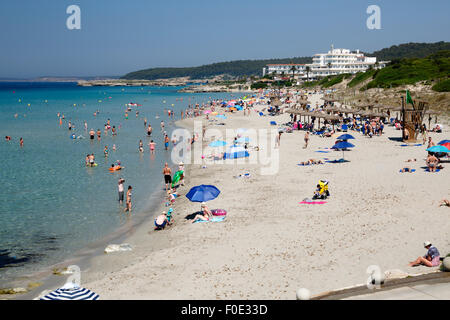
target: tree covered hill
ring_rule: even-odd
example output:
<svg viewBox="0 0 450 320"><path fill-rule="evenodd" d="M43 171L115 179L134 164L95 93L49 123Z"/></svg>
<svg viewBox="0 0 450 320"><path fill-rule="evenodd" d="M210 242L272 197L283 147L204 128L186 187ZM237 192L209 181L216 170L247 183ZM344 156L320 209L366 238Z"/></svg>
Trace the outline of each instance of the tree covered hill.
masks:
<svg viewBox="0 0 450 320"><path fill-rule="evenodd" d="M241 60L215 63L196 67L188 67L174 68L170 67L160 68L152 68L129 73L123 76L122 79L129 79L150 80L180 77L189 77L192 79L199 79L208 78L220 75L228 75L233 77L252 76L260 76L262 72L263 67L269 64L285 64L289 63L304 64L313 62L311 57L295 57L293 58L254 60ZM434 43L409 43L396 45L371 53L367 53L368 56L375 56L379 60L397 60L407 58L424 58L439 51L446 50L450 50L450 42L441 41Z"/></svg>

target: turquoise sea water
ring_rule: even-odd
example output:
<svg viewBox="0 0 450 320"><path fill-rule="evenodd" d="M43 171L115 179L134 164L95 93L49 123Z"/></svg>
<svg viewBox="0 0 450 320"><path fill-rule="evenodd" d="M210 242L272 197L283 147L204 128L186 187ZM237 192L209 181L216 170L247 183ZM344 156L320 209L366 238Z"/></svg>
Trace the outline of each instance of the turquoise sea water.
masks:
<svg viewBox="0 0 450 320"><path fill-rule="evenodd" d="M71 256L76 251L110 233L128 221L117 200L117 181L119 176L125 179L125 190L129 184L133 186L133 216L152 209L156 204L148 203L149 196L162 189L162 168L165 161L170 162L170 151L164 151L163 136L160 129L160 121L164 120L168 135L175 127L164 113L164 108L174 109L177 121L180 117L180 111L185 109L189 103L199 103L218 98L229 98L231 94L186 94L177 92L178 87L79 87L72 83L0 83L0 182L2 189L0 195L0 284L22 275L38 271ZM149 141L144 124L144 116L153 127L152 139L156 142L156 154L151 156L147 145ZM84 120L88 125L88 129L102 130L101 141L90 140L84 129ZM99 166L92 168L85 167L85 158L88 153L94 153ZM110 130L106 136L103 128L108 118L118 130L118 136L112 137ZM125 169L116 173L109 173L108 168L115 160L120 160ZM131 102L142 104L137 108L133 107L127 121L124 116L125 104ZM137 150L140 138L144 144L144 155ZM69 137L73 132L86 138L73 140ZM102 152L106 144L109 149L109 157L105 158ZM59 126L58 111L66 117ZM74 131L68 131L68 120L76 127ZM24 138L24 147L19 146L20 137ZM12 141L5 141L5 135L12 136ZM101 111L97 116L93 115L97 110ZM111 150L114 143L117 151ZM136 118L135 110L140 112Z"/></svg>

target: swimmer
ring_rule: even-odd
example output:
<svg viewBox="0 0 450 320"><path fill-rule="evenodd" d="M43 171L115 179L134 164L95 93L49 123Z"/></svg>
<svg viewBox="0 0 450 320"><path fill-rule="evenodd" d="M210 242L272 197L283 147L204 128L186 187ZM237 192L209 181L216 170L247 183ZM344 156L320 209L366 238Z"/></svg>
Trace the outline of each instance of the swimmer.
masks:
<svg viewBox="0 0 450 320"><path fill-rule="evenodd" d="M9 136L5 136L5 140L7 141L11 141L11 137Z"/></svg>
<svg viewBox="0 0 450 320"><path fill-rule="evenodd" d="M101 140L101 132L99 128L97 131L97 139L100 140Z"/></svg>
<svg viewBox="0 0 450 320"><path fill-rule="evenodd" d="M117 134L115 126L113 126L112 129L112 135L114 136L118 135Z"/></svg>
<svg viewBox="0 0 450 320"><path fill-rule="evenodd" d="M24 142L22 137L21 136L19 143L20 143L20 147L23 147Z"/></svg>
<svg viewBox="0 0 450 320"><path fill-rule="evenodd" d="M114 152L115 150L116 152L116 145L114 143L112 148Z"/></svg>
<svg viewBox="0 0 450 320"><path fill-rule="evenodd" d="M141 139L139 142L139 150L141 153L144 152L143 147L143 143Z"/></svg>
<svg viewBox="0 0 450 320"><path fill-rule="evenodd" d="M105 158L106 157L108 157L108 146L105 146L104 151Z"/></svg>

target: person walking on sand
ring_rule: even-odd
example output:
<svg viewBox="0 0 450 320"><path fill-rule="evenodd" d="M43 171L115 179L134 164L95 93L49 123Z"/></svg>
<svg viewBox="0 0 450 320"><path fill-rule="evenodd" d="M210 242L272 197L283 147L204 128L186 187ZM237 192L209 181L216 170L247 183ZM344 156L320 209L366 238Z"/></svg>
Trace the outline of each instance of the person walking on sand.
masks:
<svg viewBox="0 0 450 320"><path fill-rule="evenodd" d="M118 192L119 200L119 204L122 205L124 200L124 187L123 182L124 184L125 180L121 178L119 178L118 183Z"/></svg>
<svg viewBox="0 0 450 320"><path fill-rule="evenodd" d="M430 147L435 146L435 144L432 140L432 137L429 137L428 140L428 144L427 148L432 148Z"/></svg>
<svg viewBox="0 0 450 320"><path fill-rule="evenodd" d="M168 166L168 163L166 162L162 172L164 176L164 180L166 185L166 193L168 189L170 184L172 183L171 170Z"/></svg>
<svg viewBox="0 0 450 320"><path fill-rule="evenodd" d="M126 207L124 211L126 211L131 212L132 208L131 195L132 197L132 187L130 186L128 186L128 189L126 195Z"/></svg>
<svg viewBox="0 0 450 320"><path fill-rule="evenodd" d="M432 245L430 241L425 241L424 246L427 250L428 250L426 255L422 257L422 256L418 257L416 260L409 263L409 266L412 267L420 265L424 265L428 267L432 267L439 266L440 262L440 254L437 248Z"/></svg>
<svg viewBox="0 0 450 320"><path fill-rule="evenodd" d="M306 149L308 145L309 137L309 131L306 131L304 138L305 144L304 148Z"/></svg>

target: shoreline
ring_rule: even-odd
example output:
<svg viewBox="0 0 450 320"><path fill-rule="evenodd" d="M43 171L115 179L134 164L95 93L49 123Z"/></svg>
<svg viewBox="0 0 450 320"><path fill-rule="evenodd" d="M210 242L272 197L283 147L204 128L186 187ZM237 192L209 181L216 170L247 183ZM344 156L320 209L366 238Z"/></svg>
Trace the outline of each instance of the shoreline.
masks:
<svg viewBox="0 0 450 320"><path fill-rule="evenodd" d="M294 299L298 287L306 287L315 294L364 282L367 278L366 266L377 264L383 269L407 269L410 273L436 270L432 268L419 267L414 269L406 267L408 261L423 252L420 246L423 237L429 238L438 245L443 257L450 244L448 213L434 205L442 195L437 184L444 183L448 170L435 175L419 172L412 174L398 174L398 166L403 165L407 157L423 158L423 148L397 148L397 143L386 139L399 133L387 126L384 135L370 140L352 132L357 138L357 149L344 154L351 160L349 164L316 166L301 168L295 165L298 161L325 156L332 158L341 156L341 152L324 155L314 153L316 148L331 145L333 138L312 137L309 149L302 149L304 131L283 134L280 150L280 171L274 176L259 175L258 165L242 164L208 165L206 169L197 164L186 164L186 186L179 189L180 195L173 206L175 223L170 227L158 232L153 231L153 219L146 219L123 239L132 245L133 251L99 255L92 258L88 267L82 270L81 285L99 294L101 299ZM223 208L229 211L226 220L220 223L192 224L183 218L199 210L199 203L191 203L185 196L190 188L201 183L217 185L221 191L221 196L207 204L212 209ZM287 113L274 117L260 117L253 113L249 118L237 113L229 116L225 126L212 126L220 130L244 127L270 129L269 119L281 123L289 121ZM310 196L317 180L323 177L329 178L332 196L329 204L314 208L307 208L296 203L306 196ZM175 121L175 127L192 129L194 118ZM356 182L355 178L370 182L363 191ZM231 176L249 171L252 177L236 179ZM410 191L402 195L394 192L406 184ZM425 224L430 226L425 235L416 233ZM167 210L163 202L152 211ZM434 219L430 222L426 214L431 209ZM418 175L425 186L414 184ZM385 176L397 178L386 183ZM436 137L443 137L449 131L446 126L444 133ZM367 164L377 157L378 162Z"/></svg>

